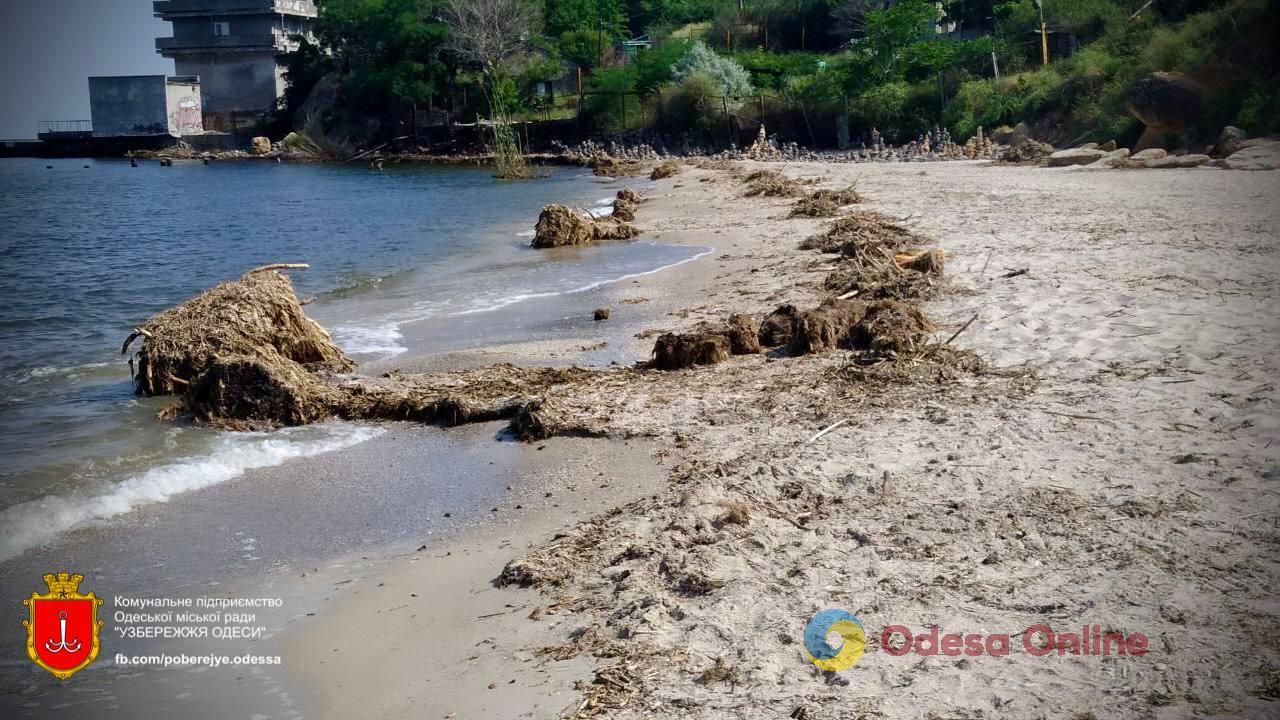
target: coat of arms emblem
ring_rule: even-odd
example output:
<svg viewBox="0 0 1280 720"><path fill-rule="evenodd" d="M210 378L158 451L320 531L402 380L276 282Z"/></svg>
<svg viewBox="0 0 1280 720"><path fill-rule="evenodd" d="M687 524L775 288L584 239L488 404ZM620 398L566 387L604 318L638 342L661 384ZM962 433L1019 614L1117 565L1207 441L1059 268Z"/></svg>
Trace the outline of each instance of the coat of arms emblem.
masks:
<svg viewBox="0 0 1280 720"><path fill-rule="evenodd" d="M65 679L92 663L100 652L99 631L105 622L97 619L97 607L104 603L92 593L80 594L79 587L84 575L64 573L46 574L43 578L48 587L48 594L33 593L22 603L30 608L30 618L22 622L28 631L26 647L29 658L35 663L60 679Z"/></svg>

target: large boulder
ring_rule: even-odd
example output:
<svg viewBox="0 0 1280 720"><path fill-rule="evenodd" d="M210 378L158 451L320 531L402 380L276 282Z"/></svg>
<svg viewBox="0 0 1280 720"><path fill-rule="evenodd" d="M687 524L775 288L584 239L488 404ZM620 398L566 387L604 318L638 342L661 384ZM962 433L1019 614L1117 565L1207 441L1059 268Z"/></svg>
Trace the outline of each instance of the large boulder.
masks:
<svg viewBox="0 0 1280 720"><path fill-rule="evenodd" d="M1227 157L1240 150L1247 137L1246 131L1233 126L1225 126L1214 144L1212 156L1219 158Z"/></svg>
<svg viewBox="0 0 1280 720"><path fill-rule="evenodd" d="M1123 167L1129 164L1129 150L1126 148L1119 148L1103 154L1103 156L1093 163L1087 166L1094 169L1102 169Z"/></svg>
<svg viewBox="0 0 1280 720"><path fill-rule="evenodd" d="M1161 148L1150 148L1133 154L1130 158L1133 161L1144 162L1162 159L1168 156L1167 151Z"/></svg>
<svg viewBox="0 0 1280 720"><path fill-rule="evenodd" d="M1220 167L1237 170L1269 170L1280 169L1280 140L1258 138L1241 142L1241 149L1215 163Z"/></svg>
<svg viewBox="0 0 1280 720"><path fill-rule="evenodd" d="M1106 153L1098 149L1075 148L1055 152L1048 156L1047 167L1062 167L1078 165L1089 165L1101 159Z"/></svg>
<svg viewBox="0 0 1280 720"><path fill-rule="evenodd" d="M271 142L269 138L262 136L258 136L251 139L251 152L255 155L267 155L271 150Z"/></svg>
<svg viewBox="0 0 1280 720"><path fill-rule="evenodd" d="M1155 169L1166 169L1189 168L1197 167L1205 164L1209 162L1211 158L1207 155L1199 154L1189 154L1180 156L1167 156L1162 158L1145 161L1145 167Z"/></svg>
<svg viewBox="0 0 1280 720"><path fill-rule="evenodd" d="M1017 164L1041 164L1054 153L1054 146L1028 138L1023 138L1020 142L1010 145L1000 157L1001 162Z"/></svg>
<svg viewBox="0 0 1280 720"><path fill-rule="evenodd" d="M1154 72L1135 83L1126 100L1128 111L1150 128L1159 128L1166 131L1179 132L1189 123L1199 116L1203 102L1203 89L1186 75L1174 72Z"/></svg>
<svg viewBox="0 0 1280 720"><path fill-rule="evenodd" d="M1172 141L1180 145L1184 144L1184 132L1189 124L1199 117L1203 106L1204 89L1187 75L1174 72L1154 72L1136 82L1125 101L1128 111L1147 127L1135 146L1137 150L1167 145Z"/></svg>

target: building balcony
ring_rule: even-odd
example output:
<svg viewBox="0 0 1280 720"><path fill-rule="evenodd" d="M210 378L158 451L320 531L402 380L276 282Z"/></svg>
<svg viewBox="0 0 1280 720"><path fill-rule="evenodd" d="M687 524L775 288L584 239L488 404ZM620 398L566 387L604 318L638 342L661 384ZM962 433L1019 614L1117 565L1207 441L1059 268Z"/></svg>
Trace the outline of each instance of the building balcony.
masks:
<svg viewBox="0 0 1280 720"><path fill-rule="evenodd" d="M205 16L281 14L313 18L317 16L316 4L311 0L155 0L152 5L155 16L167 20L179 17Z"/></svg>
<svg viewBox="0 0 1280 720"><path fill-rule="evenodd" d="M217 52L274 52L283 53L297 50L299 44L292 39L290 34L280 31L270 34L207 36L176 38L172 37L155 39L155 45L158 53L167 57L175 55Z"/></svg>

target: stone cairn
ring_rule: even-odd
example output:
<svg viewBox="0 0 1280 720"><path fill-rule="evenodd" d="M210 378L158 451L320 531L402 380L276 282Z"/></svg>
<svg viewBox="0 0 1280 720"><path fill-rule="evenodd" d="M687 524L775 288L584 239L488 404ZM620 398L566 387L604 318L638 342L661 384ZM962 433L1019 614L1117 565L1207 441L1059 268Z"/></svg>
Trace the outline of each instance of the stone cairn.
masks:
<svg viewBox="0 0 1280 720"><path fill-rule="evenodd" d="M768 136L766 128L762 124L755 140L746 150L733 145L725 151L694 144L687 134L675 142L669 137L645 131L612 138L606 141L587 140L571 147L554 141L553 148L566 159L583 165L602 158L628 162L657 162L676 157L700 157L715 159L773 162L862 163L867 162L923 162L998 159L1004 148L987 137L981 128L962 145L956 143L948 130L937 126L901 147L886 143L878 129L872 128L859 143L857 148L846 150L811 150L793 142L784 143Z"/></svg>

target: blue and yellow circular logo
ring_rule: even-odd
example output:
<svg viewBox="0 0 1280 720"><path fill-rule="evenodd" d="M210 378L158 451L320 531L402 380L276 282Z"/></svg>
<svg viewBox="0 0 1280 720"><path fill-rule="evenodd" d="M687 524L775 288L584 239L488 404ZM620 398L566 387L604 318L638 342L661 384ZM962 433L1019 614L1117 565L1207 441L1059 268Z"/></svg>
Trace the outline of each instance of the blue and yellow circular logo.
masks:
<svg viewBox="0 0 1280 720"><path fill-rule="evenodd" d="M853 666L860 660L864 652L866 643L865 631L859 620L851 613L838 609L826 609L815 614L806 627L804 634L804 645L807 657L819 668L826 671L837 672ZM837 633L843 640L839 647L833 647L826 638L831 633Z"/></svg>

